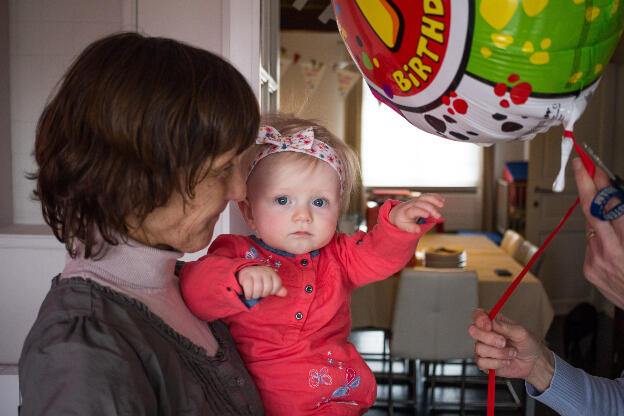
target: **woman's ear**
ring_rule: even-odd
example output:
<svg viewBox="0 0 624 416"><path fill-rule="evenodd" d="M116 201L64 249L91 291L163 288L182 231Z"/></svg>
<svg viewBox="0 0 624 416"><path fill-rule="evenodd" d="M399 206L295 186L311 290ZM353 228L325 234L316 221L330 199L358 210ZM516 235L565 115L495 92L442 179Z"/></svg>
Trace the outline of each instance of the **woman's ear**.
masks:
<svg viewBox="0 0 624 416"><path fill-rule="evenodd" d="M238 204L239 210L240 210L244 220L247 225L252 231L256 231L256 227L254 222L252 210L249 200L245 199L246 200L239 201Z"/></svg>

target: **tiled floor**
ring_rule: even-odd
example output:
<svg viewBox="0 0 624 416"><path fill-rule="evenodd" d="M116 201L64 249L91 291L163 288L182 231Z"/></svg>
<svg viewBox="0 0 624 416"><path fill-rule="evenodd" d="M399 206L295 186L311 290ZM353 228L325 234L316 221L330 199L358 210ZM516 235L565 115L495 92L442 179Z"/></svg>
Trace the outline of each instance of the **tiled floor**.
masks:
<svg viewBox="0 0 624 416"><path fill-rule="evenodd" d="M470 381L480 381L479 384L467 384L465 392L465 403L480 402L481 406L467 406L463 414L456 405L446 410L436 410L431 408L431 397L424 398L423 381L424 364L410 363L403 360L395 360L392 366L392 395L394 415L426 415L433 414L443 416L466 414L485 414L485 404L487 400L487 377L470 361L466 367L465 372ZM384 351L384 335L382 331L370 330L366 331L353 331L351 341L365 358L377 377L378 389L377 403L365 415L372 416L389 415L388 405L389 393L388 383L389 371L389 361L382 359ZM500 378L496 393L497 403L508 402L510 407L506 409L496 409L496 415L524 416L525 391L523 382L519 380L511 380L508 385L504 384L504 380ZM612 335L613 321L601 313L599 320L597 361L595 369L592 373L596 375L609 376L611 369L610 360L612 348ZM556 317L546 338L546 342L555 352L564 357L562 332L564 317ZM433 390L435 403L460 401L460 390L459 385L436 386ZM436 367L436 375L457 376L461 374L461 362ZM557 415L554 411L536 402L535 407L535 416L546 416ZM516 399L510 391L509 385L518 397ZM389 345L386 343L386 353ZM416 378L421 382L415 383ZM418 366L418 372L414 371Z"/></svg>

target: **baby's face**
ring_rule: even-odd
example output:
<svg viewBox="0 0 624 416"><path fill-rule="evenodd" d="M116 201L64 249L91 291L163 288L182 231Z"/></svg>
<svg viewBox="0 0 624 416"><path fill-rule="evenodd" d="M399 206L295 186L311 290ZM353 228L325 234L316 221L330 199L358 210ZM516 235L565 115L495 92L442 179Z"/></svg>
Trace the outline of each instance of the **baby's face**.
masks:
<svg viewBox="0 0 624 416"><path fill-rule="evenodd" d="M293 153L279 153L267 157L258 163L248 181L248 200L252 211L244 215L249 226L257 232L259 238L271 247L294 254L303 254L323 247L330 241L335 231L340 208L340 190L338 174L329 164L319 160L310 163L306 160L297 159Z"/></svg>

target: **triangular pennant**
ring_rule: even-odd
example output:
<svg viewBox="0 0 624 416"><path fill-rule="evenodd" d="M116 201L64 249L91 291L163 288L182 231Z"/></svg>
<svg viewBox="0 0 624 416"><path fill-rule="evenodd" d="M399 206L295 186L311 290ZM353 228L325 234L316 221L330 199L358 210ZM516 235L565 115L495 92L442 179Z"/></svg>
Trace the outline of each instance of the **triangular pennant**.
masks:
<svg viewBox="0 0 624 416"><path fill-rule="evenodd" d="M300 63L306 86L309 89L315 89L323 75L325 68L325 63L314 60L307 60Z"/></svg>
<svg viewBox="0 0 624 416"><path fill-rule="evenodd" d="M336 73L338 84L338 91L340 96L345 96L360 78L360 72L351 71L346 69L337 68Z"/></svg>
<svg viewBox="0 0 624 416"><path fill-rule="evenodd" d="M283 76L293 62L292 58L285 55L285 54L280 56L280 62L279 60L280 68L280 77Z"/></svg>

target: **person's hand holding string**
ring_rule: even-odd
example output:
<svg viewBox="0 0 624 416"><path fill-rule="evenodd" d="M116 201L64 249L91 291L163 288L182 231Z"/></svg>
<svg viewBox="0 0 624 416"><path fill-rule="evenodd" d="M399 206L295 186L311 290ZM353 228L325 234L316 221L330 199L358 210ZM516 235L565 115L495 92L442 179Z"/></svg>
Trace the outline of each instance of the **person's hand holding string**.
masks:
<svg viewBox="0 0 624 416"><path fill-rule="evenodd" d="M552 353L536 336L520 325L500 314L492 321L484 310L479 309L472 312L473 323L468 329L469 335L475 339L475 360L478 367L485 372L491 369L496 370L497 376L509 378L521 378L532 384L537 390L542 391L548 388L554 374L554 358Z"/></svg>

